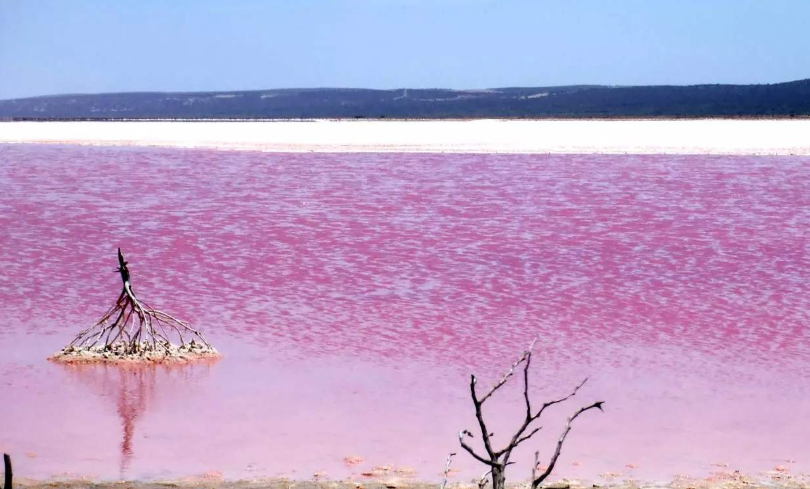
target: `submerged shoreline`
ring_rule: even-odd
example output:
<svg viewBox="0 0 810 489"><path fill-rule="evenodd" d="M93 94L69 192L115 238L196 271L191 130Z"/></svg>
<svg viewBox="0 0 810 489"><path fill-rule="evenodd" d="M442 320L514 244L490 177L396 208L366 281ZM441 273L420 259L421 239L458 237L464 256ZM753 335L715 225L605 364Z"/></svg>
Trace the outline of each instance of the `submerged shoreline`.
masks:
<svg viewBox="0 0 810 489"><path fill-rule="evenodd" d="M98 146L166 147L241 150L269 152L310 152L499 153L522 154L712 154L735 155L810 155L810 143L804 135L810 133L810 119L735 119L501 120L497 119L447 120L317 120L243 121L166 121L0 122L0 143L60 144Z"/></svg>

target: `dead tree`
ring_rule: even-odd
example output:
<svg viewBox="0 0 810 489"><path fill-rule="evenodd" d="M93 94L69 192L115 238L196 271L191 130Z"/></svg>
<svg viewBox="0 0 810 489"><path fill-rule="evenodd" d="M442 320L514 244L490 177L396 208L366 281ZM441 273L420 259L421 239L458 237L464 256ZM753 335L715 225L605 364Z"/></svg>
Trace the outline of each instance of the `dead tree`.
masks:
<svg viewBox="0 0 810 489"><path fill-rule="evenodd" d="M533 410L529 394L529 371L533 349L537 340L535 340L503 377L488 391L483 396L479 396L476 387L477 380L475 375L471 375L470 392L486 455L481 455L468 445L464 438L475 438L470 431L464 430L459 433L459 440L461 447L477 460L489 467L492 483L492 489L505 489L505 468L513 463L510 459L513 450L541 430L543 426L534 426L547 408L563 402L575 396L586 382L587 378L580 383L571 393L564 397L546 402L537 410ZM525 418L506 446L499 450L493 448L492 433L487 427L482 410L483 404L499 389L504 386L521 364L523 364L523 377L524 383L523 394L525 405ZM556 448L545 470L538 471L539 458L536 453L531 483L532 489L536 489L551 473L561 452L562 447L574 420L587 410L596 409L602 410L603 401L599 401L579 409L568 419L565 427L557 443Z"/></svg>
<svg viewBox="0 0 810 489"><path fill-rule="evenodd" d="M86 352L93 354L112 355L120 357L171 357L181 353L211 354L216 352L200 332L194 329L186 322L148 306L145 302L137 298L132 288L128 266L119 247L118 252L119 267L115 270L120 274L122 281L122 289L116 302L98 322L78 334L69 345L53 358L67 358ZM179 348L171 343L176 337L180 343Z"/></svg>
<svg viewBox="0 0 810 489"><path fill-rule="evenodd" d="M12 489L13 485L13 475L11 461L9 454L3 454L4 466L5 475L4 480L4 489Z"/></svg>

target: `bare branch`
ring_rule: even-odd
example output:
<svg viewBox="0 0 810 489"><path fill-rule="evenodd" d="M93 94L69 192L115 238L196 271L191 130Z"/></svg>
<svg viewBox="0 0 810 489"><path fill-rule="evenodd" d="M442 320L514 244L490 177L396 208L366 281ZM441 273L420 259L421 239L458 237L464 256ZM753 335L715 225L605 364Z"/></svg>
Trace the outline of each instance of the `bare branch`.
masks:
<svg viewBox="0 0 810 489"><path fill-rule="evenodd" d="M542 429L542 426L531 427L533 423L538 420L547 408L573 398L587 382L587 377L566 396L543 403L539 410L533 412L529 391L529 374L534 346L538 340L536 338L523 354L494 386L479 398L476 388L477 378L472 374L470 382L470 391L475 410L476 417L481 433L486 456L476 453L467 443L465 439L474 437L467 429L458 433L461 447L480 462L490 467L478 483L479 489L484 489L487 483L486 476L492 474L493 489L505 489L505 468L514 463L509 460L513 451L517 446L531 438ZM522 423L503 450L493 451L491 441L493 435L489 430L483 417L482 406L495 392L506 384L521 364L523 364L523 397L525 405L525 415ZM570 417L559 440L554 454L547 468L539 476L539 452L535 452L535 463L532 470L532 489L534 489L547 478L552 471L560 454L564 442L571 429L572 422L585 411L596 408L601 410L603 402L598 402L588 406L581 408ZM442 489L446 489L443 484Z"/></svg>
<svg viewBox="0 0 810 489"><path fill-rule="evenodd" d="M549 407L563 402L575 396L580 389L584 386L588 379L587 377L567 396L551 401L545 402L538 412L532 416L530 402L528 396L528 368L524 374L524 395L527 408L527 413L523 423L515 434L507 447L502 450L495 453L495 455L508 454L521 443L530 438L542 427L536 429L526 436L523 436L523 434L533 422L540 418L544 411Z"/></svg>
<svg viewBox="0 0 810 489"><path fill-rule="evenodd" d="M443 480L440 489L446 489L448 481L448 476L450 471L450 467L453 457L457 454L453 452L449 454L446 460L446 464L443 473Z"/></svg>
<svg viewBox="0 0 810 489"><path fill-rule="evenodd" d="M588 380L587 376L570 394L562 398L557 399L552 401L545 402L541 408L538 412L534 417L536 419L540 417L546 408L563 402L575 396L580 389L585 385Z"/></svg>
<svg viewBox="0 0 810 489"><path fill-rule="evenodd" d="M461 447L471 454L474 458L480 462L490 466L496 465L491 461L484 458L476 453L464 440L465 435L471 438L474 436L467 430L462 430L464 431L459 432L459 440Z"/></svg>
<svg viewBox="0 0 810 489"><path fill-rule="evenodd" d="M510 368L504 375L501 380L494 385L483 397L480 401L482 403L486 401L490 397L509 380L514 373L515 369L522 363L528 360L537 341L536 337L532 342L527 350L523 354Z"/></svg>
<svg viewBox="0 0 810 489"><path fill-rule="evenodd" d="M532 414L531 403L528 391L529 389L529 370L531 363L532 348L534 344L533 342L532 345L528 351L526 356L526 360L524 368L524 397L526 408L526 417L531 418Z"/></svg>
<svg viewBox="0 0 810 489"><path fill-rule="evenodd" d="M486 452L491 459L494 455L490 440L490 434L483 419L482 408L483 400L479 402L477 395L475 386L477 381L475 375L471 375L470 387L471 395L474 406L476 418L478 422Z"/></svg>
<svg viewBox="0 0 810 489"><path fill-rule="evenodd" d="M543 426L539 426L535 428L527 435L523 436L515 441L514 445L515 447L527 440L529 439L535 434L543 428Z"/></svg>
<svg viewBox="0 0 810 489"><path fill-rule="evenodd" d="M603 412L602 406L604 402L600 401L588 406L580 408L575 414L568 419L566 426L558 441L555 452L550 460L549 464L545 471L537 477L532 480L532 489L536 489L551 473L560 455L563 444L572 427L572 423L578 416L587 411L593 409L598 409Z"/></svg>
<svg viewBox="0 0 810 489"><path fill-rule="evenodd" d="M527 436L524 437L523 434L533 421L539 417L539 412L536 416L532 414L531 402L529 395L529 370L531 363L532 352L534 345L537 340L535 339L528 350L524 353L526 359L524 367L524 387L523 394L526 408L526 412L524 420L522 424L518 429L507 446L503 449L495 453L496 456L506 455L507 460L511 451L524 441L532 436L541 428L537 428Z"/></svg>

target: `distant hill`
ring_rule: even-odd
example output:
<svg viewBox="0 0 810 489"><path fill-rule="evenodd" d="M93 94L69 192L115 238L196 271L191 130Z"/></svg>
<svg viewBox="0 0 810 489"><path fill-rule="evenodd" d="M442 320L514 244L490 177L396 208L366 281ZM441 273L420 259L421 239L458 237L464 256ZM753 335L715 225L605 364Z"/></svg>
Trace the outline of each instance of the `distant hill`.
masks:
<svg viewBox="0 0 810 489"><path fill-rule="evenodd" d="M227 92L151 93L123 93L49 96L0 101L0 119L216 119L223 118L256 119L279 118L449 118L638 117L739 117L810 116L810 79L786 83L755 85L633 86L628 87L586 86L503 88L483 90L411 89L383 90L361 89L283 89Z"/></svg>

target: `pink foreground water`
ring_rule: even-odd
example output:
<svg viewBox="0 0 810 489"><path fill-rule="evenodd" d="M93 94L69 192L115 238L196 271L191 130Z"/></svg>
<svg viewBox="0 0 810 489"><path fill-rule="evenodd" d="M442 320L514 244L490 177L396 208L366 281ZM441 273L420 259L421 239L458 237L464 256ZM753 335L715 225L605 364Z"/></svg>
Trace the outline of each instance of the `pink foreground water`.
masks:
<svg viewBox="0 0 810 489"><path fill-rule="evenodd" d="M426 155L410 154L300 154L0 145L0 450L12 453L20 477L79 475L107 478L165 478L219 472L227 479L282 475L306 480L319 470L331 478L361 475L376 465L413 468L418 479L438 480L447 452L458 451L456 432L475 426L468 394L469 373L477 372L483 386L495 380L537 334L541 339L533 370L536 401L564 394L585 375L591 379L579 396L550 415L537 439L516 455L511 479L527 478L534 449L547 461L566 416L582 403L605 400L607 409L578 418L556 475L596 479L608 471L645 479L669 479L679 473L704 475L722 466L752 472L783 466L794 472L810 471L810 322L810 159L789 157ZM172 368L65 367L44 360L109 308L119 291L114 248L126 251L137 293L155 306L194 322L225 355L218 363ZM519 389L502 392L487 412L498 440L509 435L522 406ZM467 480L483 471L467 454L458 453L456 480ZM363 456L364 464L347 468L346 456Z"/></svg>

